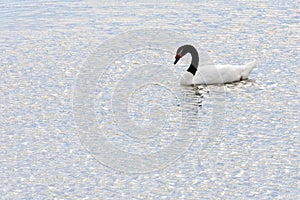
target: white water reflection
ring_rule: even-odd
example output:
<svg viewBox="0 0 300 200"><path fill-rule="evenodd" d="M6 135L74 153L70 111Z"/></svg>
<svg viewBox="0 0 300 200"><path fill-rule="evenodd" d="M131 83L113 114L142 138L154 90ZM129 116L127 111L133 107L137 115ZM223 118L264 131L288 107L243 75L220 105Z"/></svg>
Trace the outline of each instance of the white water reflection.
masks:
<svg viewBox="0 0 300 200"><path fill-rule="evenodd" d="M0 6L0 64L0 105L1 111L0 164L0 192L3 199L84 199L152 199L216 199L240 198L261 199L297 199L299 192L298 186L299 146L299 83L299 23L297 1L256 1L252 2L230 1L177 2L151 3L126 1L116 2L51 1L47 2L25 1L5 1ZM208 50L210 55L216 63L235 63L240 64L255 58L259 63L250 76L250 81L226 85L226 115L221 139L210 149L200 154L201 150L206 141L200 139L194 142L186 153L173 165L159 172L139 175L130 175L117 172L102 165L82 146L73 121L72 99L73 89L76 77L90 54L104 41L125 31L147 27L160 27L183 32L196 42L195 46ZM195 102L203 101L197 111L202 118L199 122L203 130L208 129L206 124L211 113L211 93L215 88L208 87L196 92L190 87L191 94L196 93ZM175 68L183 71L189 63L189 57ZM124 145L112 136L111 140ZM129 150L126 146L120 147Z"/></svg>

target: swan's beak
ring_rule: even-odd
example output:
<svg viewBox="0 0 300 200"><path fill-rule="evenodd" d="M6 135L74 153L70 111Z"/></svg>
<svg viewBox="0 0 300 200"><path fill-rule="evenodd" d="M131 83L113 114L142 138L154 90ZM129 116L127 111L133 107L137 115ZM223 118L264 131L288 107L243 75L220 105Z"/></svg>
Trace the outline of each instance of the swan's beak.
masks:
<svg viewBox="0 0 300 200"><path fill-rule="evenodd" d="M181 57L178 53L175 57L174 65L178 62Z"/></svg>
<svg viewBox="0 0 300 200"><path fill-rule="evenodd" d="M180 58L175 58L174 65L178 62Z"/></svg>

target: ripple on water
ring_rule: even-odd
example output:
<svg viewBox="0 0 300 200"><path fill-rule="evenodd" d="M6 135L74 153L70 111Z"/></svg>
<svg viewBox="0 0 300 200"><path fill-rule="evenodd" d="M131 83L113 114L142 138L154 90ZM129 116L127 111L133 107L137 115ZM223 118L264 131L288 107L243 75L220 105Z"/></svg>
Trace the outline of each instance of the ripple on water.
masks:
<svg viewBox="0 0 300 200"><path fill-rule="evenodd" d="M0 164L0 192L3 199L60 199L64 198L119 199L159 199L163 198L182 199L248 198L259 199L297 199L299 188L297 184L299 180L299 93L299 15L297 1L221 1L185 2L181 1L157 3L133 2L129 1L115 2L53 1L49 2L33 1L4 1L0 6L0 18L4 21L0 25L0 105L1 111ZM219 95L218 86L204 86L183 88L191 98L188 105L196 109L186 113L190 122L185 124L187 129L198 118L199 136L187 152L176 163L164 170L148 174L130 175L116 172L98 163L82 145L74 127L72 104L73 87L76 77L88 56L104 41L122 32L134 29L155 26L183 32L196 41L199 47L207 50L212 59L219 63L233 63L240 64L247 60L258 59L258 65L253 71L249 80L225 85L224 90L220 95L226 97L221 136L217 143L206 151L202 150L210 139L210 127L213 108L220 106L212 103ZM175 129L179 126L177 113L184 105L171 98L172 92L154 86L144 88L134 93L128 111L130 118L138 124L148 127L153 119L157 126L161 123L161 116L168 116L171 122L158 137L153 137L147 142L127 137L125 133L110 130L116 127L113 121L108 119L98 120L99 125L108 124L107 138L122 150L133 153L145 154L159 150L169 145L176 133ZM118 58L111 64L111 68L103 77L106 81L100 79L95 90L95 111L97 116L111 116L110 95L114 88L114 81L129 70L143 64L164 64L173 62L173 50L154 52L144 50ZM178 80L182 72L190 62L189 57L185 57L180 64L173 68Z"/></svg>

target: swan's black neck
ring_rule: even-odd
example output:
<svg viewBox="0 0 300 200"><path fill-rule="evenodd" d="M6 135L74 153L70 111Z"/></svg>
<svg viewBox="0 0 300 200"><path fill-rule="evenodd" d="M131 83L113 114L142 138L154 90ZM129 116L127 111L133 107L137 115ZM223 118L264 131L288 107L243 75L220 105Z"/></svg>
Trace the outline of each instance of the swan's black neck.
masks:
<svg viewBox="0 0 300 200"><path fill-rule="evenodd" d="M191 63L188 69L186 70L189 72L193 74L194 76L196 72L199 64L199 55L195 47L191 45L184 45L183 48L188 52L186 53L190 53L192 58Z"/></svg>
<svg viewBox="0 0 300 200"><path fill-rule="evenodd" d="M193 74L194 76L197 70L197 68L192 64L190 64L189 69L188 67L187 71Z"/></svg>

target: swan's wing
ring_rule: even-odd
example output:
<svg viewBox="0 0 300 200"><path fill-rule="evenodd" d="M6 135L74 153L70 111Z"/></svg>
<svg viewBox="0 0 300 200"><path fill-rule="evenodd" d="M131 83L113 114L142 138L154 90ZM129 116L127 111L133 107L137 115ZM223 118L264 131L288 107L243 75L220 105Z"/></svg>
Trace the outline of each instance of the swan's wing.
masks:
<svg viewBox="0 0 300 200"><path fill-rule="evenodd" d="M207 66L202 66L196 73L194 79L194 83L197 84L218 84L239 81L241 77L241 73L243 69L243 67L242 66L232 65L205 65Z"/></svg>

